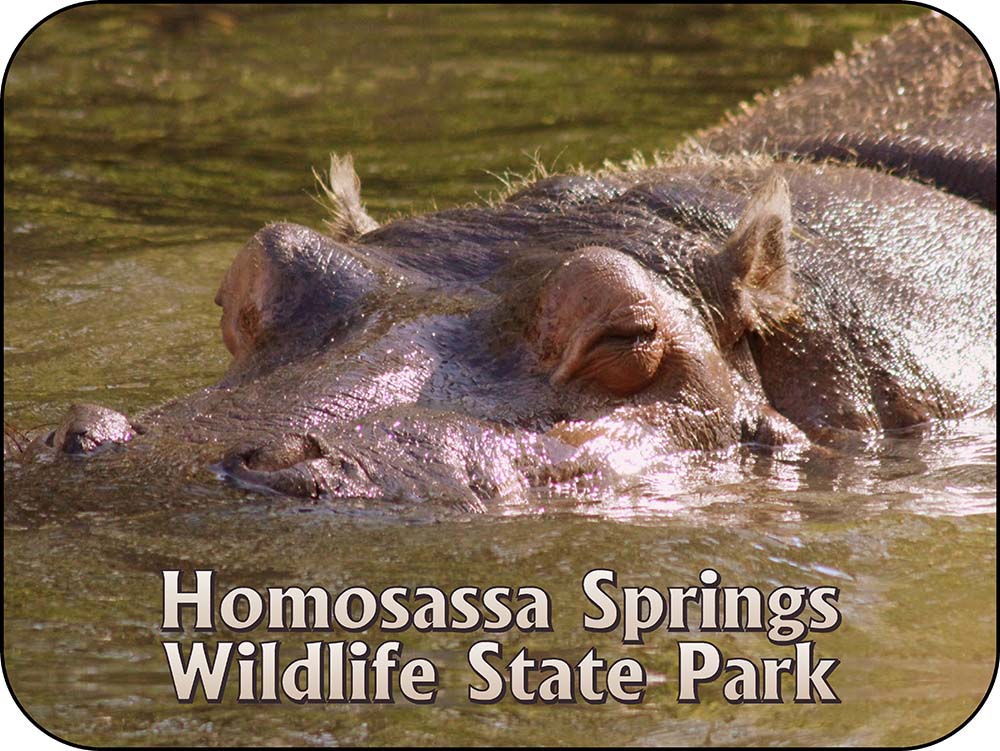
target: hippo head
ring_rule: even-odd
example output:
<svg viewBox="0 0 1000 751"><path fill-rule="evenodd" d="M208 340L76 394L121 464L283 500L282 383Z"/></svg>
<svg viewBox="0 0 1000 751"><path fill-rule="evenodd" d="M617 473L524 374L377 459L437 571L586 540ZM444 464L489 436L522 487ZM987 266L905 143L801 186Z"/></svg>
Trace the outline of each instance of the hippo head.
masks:
<svg viewBox="0 0 1000 751"><path fill-rule="evenodd" d="M751 442L771 445L804 439L799 430L768 406L746 345L747 335L761 335L795 315L794 286L785 256L790 224L788 194L783 181L772 177L716 241L711 234L658 218L648 188L589 177L547 180L493 208L453 210L397 222L361 233L339 228L331 237L291 224L272 224L259 231L237 256L218 289L223 339L234 360L220 385L172 407L192 441L230 444L215 467L225 478L245 486L311 497L442 498L472 508L493 497L519 493L527 487L640 470L666 453ZM673 229L650 234L636 222L639 215Z"/></svg>

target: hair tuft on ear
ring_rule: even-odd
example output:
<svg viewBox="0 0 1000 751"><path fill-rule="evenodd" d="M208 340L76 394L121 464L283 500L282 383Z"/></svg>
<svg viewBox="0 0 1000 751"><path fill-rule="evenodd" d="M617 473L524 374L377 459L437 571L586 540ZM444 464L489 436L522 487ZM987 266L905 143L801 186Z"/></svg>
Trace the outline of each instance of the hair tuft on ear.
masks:
<svg viewBox="0 0 1000 751"><path fill-rule="evenodd" d="M787 183L779 174L773 172L748 203L736 228L727 240L722 256L735 293L732 303L735 309L730 312L731 326L737 336L748 330L764 334L779 327L796 316L795 291L788 254L792 225L790 200Z"/></svg>

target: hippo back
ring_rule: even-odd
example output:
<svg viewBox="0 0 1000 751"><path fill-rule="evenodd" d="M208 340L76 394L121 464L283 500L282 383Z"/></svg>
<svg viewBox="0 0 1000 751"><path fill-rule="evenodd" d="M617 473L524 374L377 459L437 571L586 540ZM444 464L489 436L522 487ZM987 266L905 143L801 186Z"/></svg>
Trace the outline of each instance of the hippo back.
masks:
<svg viewBox="0 0 1000 751"><path fill-rule="evenodd" d="M763 151L775 156L850 162L929 182L996 210L996 86L989 62L975 40L960 26L943 15L931 15L906 25L850 55L840 57L808 78L756 100L720 125L699 133L696 142L718 152Z"/></svg>

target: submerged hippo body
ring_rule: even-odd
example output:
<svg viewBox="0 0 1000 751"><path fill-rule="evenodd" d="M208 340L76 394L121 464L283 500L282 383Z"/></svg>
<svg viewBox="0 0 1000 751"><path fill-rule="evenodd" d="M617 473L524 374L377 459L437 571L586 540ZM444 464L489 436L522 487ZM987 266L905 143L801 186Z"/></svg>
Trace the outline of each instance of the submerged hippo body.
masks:
<svg viewBox="0 0 1000 751"><path fill-rule="evenodd" d="M77 454L120 443L148 458L184 456L243 486L299 496L441 499L471 508L545 484L639 472L674 451L837 442L857 432L903 429L989 407L995 402L995 242L995 123L995 94L987 63L971 40L944 18L914 24L791 89L786 100L801 114L784 137L779 131L788 112L765 99L749 116L708 131L654 168L549 178L527 187L496 206L448 210L378 226L363 213L348 160L331 169L331 190L339 215L331 237L292 224L267 225L239 253L218 291L224 341L234 359L221 383L130 420L108 410L79 405L47 444ZM856 137L817 132L833 84L859 95L858 60L883 77L892 105L852 123L893 155L849 158L831 146ZM920 71L919 95L909 98L899 70ZM946 122L957 130L935 143ZM925 149L950 156L936 163ZM914 131L900 135L907 116ZM982 189L992 173L993 192Z"/></svg>

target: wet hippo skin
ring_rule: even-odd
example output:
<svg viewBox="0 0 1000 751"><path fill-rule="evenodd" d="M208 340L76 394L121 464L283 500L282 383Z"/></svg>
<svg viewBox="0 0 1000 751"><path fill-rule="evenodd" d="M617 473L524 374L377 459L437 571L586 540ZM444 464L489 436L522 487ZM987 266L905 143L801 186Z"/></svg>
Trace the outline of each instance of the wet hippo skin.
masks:
<svg viewBox="0 0 1000 751"><path fill-rule="evenodd" d="M83 455L118 445L170 468L193 461L244 487L306 497L439 500L468 509L573 476L614 483L613 454L627 451L645 458L745 444L767 447L809 443L834 446L852 434L908 429L991 406L995 399L996 95L989 66L976 44L947 18L931 17L902 28L695 137L648 169L554 176L526 186L496 205L448 210L379 225L365 213L351 159L333 159L326 190L335 210L327 235L292 224L267 224L239 251L219 287L222 338L233 359L221 382L131 419L92 405L78 405L37 450Z"/></svg>

